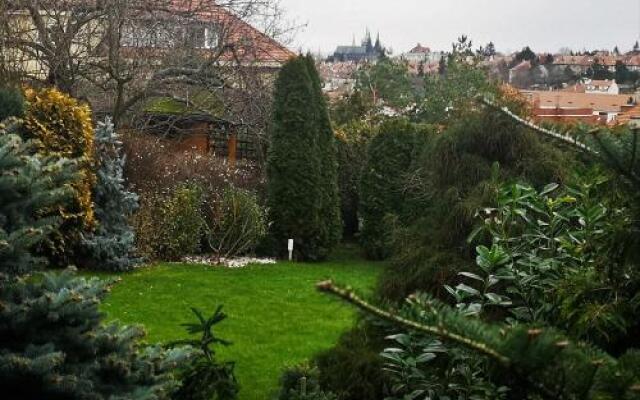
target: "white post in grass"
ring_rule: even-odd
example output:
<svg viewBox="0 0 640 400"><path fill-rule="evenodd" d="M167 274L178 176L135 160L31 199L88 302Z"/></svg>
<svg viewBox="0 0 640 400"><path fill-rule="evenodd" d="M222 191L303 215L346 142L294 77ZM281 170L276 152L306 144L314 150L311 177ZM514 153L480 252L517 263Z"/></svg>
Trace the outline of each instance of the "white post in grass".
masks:
<svg viewBox="0 0 640 400"><path fill-rule="evenodd" d="M292 257L294 246L294 239L289 239L288 242L288 247L289 261L292 261Z"/></svg>

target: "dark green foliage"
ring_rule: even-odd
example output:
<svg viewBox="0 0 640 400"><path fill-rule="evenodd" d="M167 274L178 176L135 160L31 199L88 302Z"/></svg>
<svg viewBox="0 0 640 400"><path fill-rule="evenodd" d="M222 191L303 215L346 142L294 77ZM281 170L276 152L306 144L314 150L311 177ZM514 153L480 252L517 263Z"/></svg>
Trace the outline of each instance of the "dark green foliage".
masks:
<svg viewBox="0 0 640 400"><path fill-rule="evenodd" d="M494 247L504 253L505 267L500 274L507 280L492 298L509 298L509 311L516 320L524 322L541 321L561 328L574 337L595 344L608 351L617 351L634 342L640 344L631 332L637 324L635 316L640 309L640 297L636 294L640 286L640 280L634 260L630 263L622 250L625 244L618 233L629 232L632 221L628 210L620 206L610 193L606 197L607 204L599 199L601 188L607 183L605 178L589 174L579 183L563 189L556 185L549 185L539 192L531 187L517 184L503 187L498 192L496 209L487 209L482 217L481 231L488 233ZM477 260L481 267L484 254L479 252ZM476 287L477 283L465 282Z"/></svg>
<svg viewBox="0 0 640 400"><path fill-rule="evenodd" d="M473 229L476 211L495 200L496 191L502 182L512 179L521 179L541 186L553 181L564 182L572 164L572 157L548 144L543 143L537 136L500 115L484 110L475 110L466 113L465 118L455 122L432 142L415 165L409 181L404 183L405 197L417 203L412 207L416 212L394 224L392 239L394 260L393 265L386 275L389 281L383 278L381 296L395 300L401 300L417 289L428 290L432 293L442 293L442 286L462 268L472 262L473 248L468 246L466 239Z"/></svg>
<svg viewBox="0 0 640 400"><path fill-rule="evenodd" d="M390 229L386 217L391 216L405 216L410 207L404 188L404 182L408 177L408 173L427 142L432 131L427 127L413 124L404 119L390 119L381 125L378 133L370 143L367 150L367 162L361 179L360 200L360 209L363 222L361 236L361 240L368 257L376 259L382 259L388 257L390 253L388 243Z"/></svg>
<svg viewBox="0 0 640 400"><path fill-rule="evenodd" d="M331 393L327 393L322 390L319 383L319 372L317 368L306 365L300 365L286 370L281 377L281 389L277 400L337 400L337 397Z"/></svg>
<svg viewBox="0 0 640 400"><path fill-rule="evenodd" d="M170 372L188 357L190 352L183 348L165 351L158 347L143 348L138 343L144 334L141 328L102 324L102 315L98 307L108 290L107 284L95 278L90 280L75 277L70 272L59 274L48 274L38 280L19 280L0 289L0 387L14 398L29 400L48 399L54 400L87 399L167 399L176 384Z"/></svg>
<svg viewBox="0 0 640 400"><path fill-rule="evenodd" d="M495 385L488 380L485 372L486 362L481 358L463 349L448 347L436 338L412 334L397 334L386 337L392 347L386 348L382 355L385 360L385 370L391 375L393 396L387 399L420 398L426 394L431 398L487 399L504 399L508 388Z"/></svg>
<svg viewBox="0 0 640 400"><path fill-rule="evenodd" d="M475 96L480 93L495 93L497 88L489 82L486 74L473 63L469 63L470 45L463 36L460 43L454 44L453 53L446 59L442 58L440 68L442 72L438 75L427 75L424 82L424 92L418 102L416 113L419 121L436 124L446 123L458 120L464 116L472 106Z"/></svg>
<svg viewBox="0 0 640 400"><path fill-rule="evenodd" d="M198 318L196 323L183 324L191 335L202 335L198 338L191 340L183 340L173 343L171 347L178 345L188 345L200 350L200 354L187 365L179 374L182 384L172 398L176 400L232 400L237 397L238 389L238 384L234 374L234 362L217 362L213 345L230 345L231 343L217 337L212 329L227 317L222 311L222 306L219 306L210 318L205 318L198 309L192 308L192 312Z"/></svg>
<svg viewBox="0 0 640 400"><path fill-rule="evenodd" d="M337 134L337 151L339 167L339 173L338 178L340 193L342 218L344 229L344 235L347 237L352 237L359 232L359 218L360 192L359 194L360 179L365 168L367 160L367 148L377 129L370 124L363 122L353 122L338 129Z"/></svg>
<svg viewBox="0 0 640 400"><path fill-rule="evenodd" d="M70 199L73 194L69 184L74 178L75 164L63 159L51 159L29 154L30 144L24 143L20 137L12 133L19 129L19 124L11 121L8 126L1 126L0 135L0 275L12 275L25 273L45 264L45 260L33 255L34 247L53 231L59 219L52 217L43 217L52 208L56 208Z"/></svg>
<svg viewBox="0 0 640 400"><path fill-rule="evenodd" d="M365 104L368 103L374 107L378 107L384 105L397 109L403 109L411 104L415 99L415 94L409 77L407 65L404 62L385 57L376 63L365 66L357 71L356 76L356 90L366 99Z"/></svg>
<svg viewBox="0 0 640 400"><path fill-rule="evenodd" d="M536 61L538 57L535 52L533 52L531 48L529 46L525 46L521 51L516 53L515 57L515 61L517 62L528 61L534 62Z"/></svg>
<svg viewBox="0 0 640 400"><path fill-rule="evenodd" d="M357 121L364 121L373 112L375 107L371 100L360 91L356 89L353 93L346 95L337 101L333 103L330 112L333 123L339 126Z"/></svg>
<svg viewBox="0 0 640 400"><path fill-rule="evenodd" d="M93 192L93 198L98 226L94 233L84 237L83 244L88 255L87 262L91 268L113 271L123 271L130 270L138 260L131 256L135 249L135 236L132 228L129 223L129 218L138 208L138 196L126 189L123 174L125 160L121 153L121 143L111 122L108 118L105 122L99 124L95 132L96 159L98 163L97 182Z"/></svg>
<svg viewBox="0 0 640 400"><path fill-rule="evenodd" d="M165 351L158 347L142 347L138 341L145 335L140 328L103 324L99 304L109 290L108 283L95 279L88 280L74 277L72 273L50 274L42 276L30 276L34 269L45 263L30 252L58 227L59 218L43 218L51 208L59 208L72 198L75 166L61 158L51 159L29 153L30 144L25 144L19 137L3 130L0 136L0 376L0 386L6 396L28 400L50 399L107 400L123 399L168 400L176 383L170 372L191 355L190 350L183 348ZM8 128L9 132L17 130L15 125Z"/></svg>
<svg viewBox="0 0 640 400"><path fill-rule="evenodd" d="M374 325L362 322L357 328L343 335L337 345L333 348L316 356L314 362L320 370L320 386L325 389L337 394L341 400L378 400L384 398L388 393L389 382L383 370L383 361L379 354L384 348L383 340L384 332Z"/></svg>
<svg viewBox="0 0 640 400"><path fill-rule="evenodd" d="M14 117L21 118L24 116L25 106L25 99L20 89L9 87L4 87L0 86L0 121L2 121L9 117Z"/></svg>
<svg viewBox="0 0 640 400"><path fill-rule="evenodd" d="M353 293L335 286L330 281L319 284L320 289L334 294L370 313L388 322L397 329L405 329L425 338L434 337L453 346L458 346L486 361L488 365L485 376L494 386L496 392L505 394L508 399L534 398L539 399L640 399L640 372L637 368L640 358L637 351L631 351L618 360L598 349L587 344L573 341L555 329L526 324L508 325L486 323L478 319L464 316L457 310L438 301L427 295L412 296L403 310L396 312L389 312L366 303ZM440 350L432 349L422 354L423 358L433 358ZM468 388L478 383L474 379L463 383ZM423 384L434 384L428 377ZM457 387L449 387L447 392L456 391Z"/></svg>
<svg viewBox="0 0 640 400"><path fill-rule="evenodd" d="M295 257L307 260L320 260L326 258L339 239L341 231L339 216L339 201L337 197L337 180L334 141L325 104L320 94L317 73L308 58L298 57L289 61L281 70L276 85L272 122L270 130L271 144L269 150L267 170L268 178L268 200L271 222L271 234L274 252L282 256L286 250L287 239L294 239L296 244Z"/></svg>
<svg viewBox="0 0 640 400"><path fill-rule="evenodd" d="M321 205L320 213L321 225L320 239L329 250L336 246L342 238L342 222L340 210L340 197L338 183L338 165L335 135L330 121L328 107L322 89L322 84L320 76L316 68L314 59L309 54L305 59L312 83L316 123L316 127L318 131L317 142L317 148L320 164L321 186L320 185Z"/></svg>
<svg viewBox="0 0 640 400"><path fill-rule="evenodd" d="M640 79L640 72L634 71L629 70L627 66L621 61L617 61L615 67L615 79L618 84L637 84Z"/></svg>

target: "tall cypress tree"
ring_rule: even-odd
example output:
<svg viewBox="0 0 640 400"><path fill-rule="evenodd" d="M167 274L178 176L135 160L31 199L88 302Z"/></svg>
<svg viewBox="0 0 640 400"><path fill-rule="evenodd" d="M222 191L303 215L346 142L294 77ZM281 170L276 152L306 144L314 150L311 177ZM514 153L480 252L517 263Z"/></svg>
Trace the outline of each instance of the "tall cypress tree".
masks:
<svg viewBox="0 0 640 400"><path fill-rule="evenodd" d="M94 192L95 213L98 221L98 226L96 232L83 239L90 260L91 267L116 271L124 271L132 268L137 260L131 255L135 245L135 238L133 230L129 224L128 219L138 207L138 198L136 194L126 190L123 175L125 159L121 152L122 144L119 140L111 122L108 118L105 122L99 123L95 133L96 156L99 166L97 173L97 182Z"/></svg>
<svg viewBox="0 0 640 400"><path fill-rule="evenodd" d="M312 76L308 58L299 57L289 61L282 69L276 83L272 122L270 130L271 145L269 150L267 170L269 182L268 188L270 217L272 221L271 234L276 252L282 255L286 249L286 242L290 237L296 241L296 257L307 260L321 260L327 257L331 249L339 239L339 219L337 223L338 233L334 232L336 225L333 212L339 217L339 208L333 210L331 204L338 206L335 164L335 150L329 150L333 139L328 137L331 129L325 104L321 100L319 77Z"/></svg>
<svg viewBox="0 0 640 400"><path fill-rule="evenodd" d="M340 242L342 235L342 223L340 209L340 200L338 182L338 166L336 148L336 139L333 131L325 98L322 92L322 84L320 76L316 68L314 59L309 55L304 58L313 84L314 104L317 122L316 122L318 146L318 151L321 164L321 208L320 213L322 221L322 239L324 248L327 253Z"/></svg>

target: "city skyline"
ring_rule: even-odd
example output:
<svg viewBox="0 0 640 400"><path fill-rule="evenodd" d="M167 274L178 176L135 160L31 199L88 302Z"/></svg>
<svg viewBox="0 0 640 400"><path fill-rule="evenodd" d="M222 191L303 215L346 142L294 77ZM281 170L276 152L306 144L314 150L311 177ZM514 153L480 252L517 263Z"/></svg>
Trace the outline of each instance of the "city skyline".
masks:
<svg viewBox="0 0 640 400"><path fill-rule="evenodd" d="M631 49L640 32L640 0L610 0L605 3L588 0L565 0L561 2L550 0L540 0L536 3L510 0L450 0L446 2L411 0L397 0L390 9L389 2L378 0L326 0L322 2L310 2L306 0L281 0L288 17L305 26L297 33L291 46L296 49L330 54L338 45L350 44L354 37L358 43L364 36L367 28L374 37L379 31L383 43L397 54L407 51L419 42L436 50L449 50L453 41L463 34L469 36L477 47L492 41L500 51L516 51L527 45L540 52L555 52L564 46L575 50L610 49L617 45L623 51Z"/></svg>

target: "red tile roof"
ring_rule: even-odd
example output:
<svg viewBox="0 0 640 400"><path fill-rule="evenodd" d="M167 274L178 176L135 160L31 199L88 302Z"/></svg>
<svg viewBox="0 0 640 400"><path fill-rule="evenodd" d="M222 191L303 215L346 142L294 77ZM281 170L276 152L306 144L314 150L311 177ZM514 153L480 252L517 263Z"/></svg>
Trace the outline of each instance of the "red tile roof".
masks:
<svg viewBox="0 0 640 400"><path fill-rule="evenodd" d="M409 53L418 54L427 54L431 52L431 50L429 47L425 47L418 43L417 46L410 50Z"/></svg>
<svg viewBox="0 0 640 400"><path fill-rule="evenodd" d="M296 55L277 41L246 22L224 7L218 6L214 0L170 0L169 12L187 13L202 21L209 21L220 25L224 31L225 39L225 44L228 48L221 58L229 61L275 63L281 64Z"/></svg>
<svg viewBox="0 0 640 400"><path fill-rule="evenodd" d="M572 92L548 91L532 91L523 93L542 108L554 108L577 109L591 108L596 111L601 112L621 112L624 108L633 106L628 95L618 95Z"/></svg>

